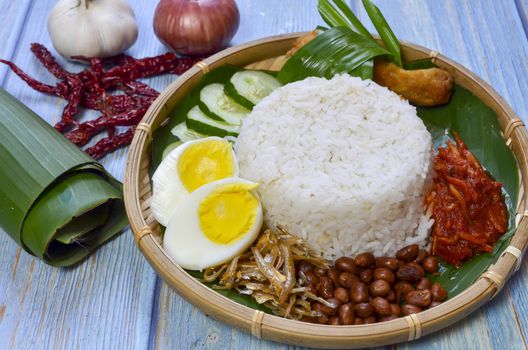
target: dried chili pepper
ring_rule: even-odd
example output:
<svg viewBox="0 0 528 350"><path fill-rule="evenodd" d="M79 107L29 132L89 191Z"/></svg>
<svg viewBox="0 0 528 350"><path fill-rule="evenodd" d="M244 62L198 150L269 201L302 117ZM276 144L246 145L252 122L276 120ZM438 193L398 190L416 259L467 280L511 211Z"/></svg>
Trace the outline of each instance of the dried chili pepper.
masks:
<svg viewBox="0 0 528 350"><path fill-rule="evenodd" d="M68 103L64 109L62 114L61 119L54 127L60 132L64 132L67 127L73 125L78 125L74 118L78 111L82 96L83 88L81 81L77 76L73 75L67 75L66 81L72 86L72 90L68 98Z"/></svg>
<svg viewBox="0 0 528 350"><path fill-rule="evenodd" d="M55 77L60 80L55 86L49 85L33 79L12 62L0 60L0 62L7 65L32 88L40 92L54 95L66 100L67 104L63 111L60 121L55 125L56 129L65 134L68 139L79 146L84 146L97 134L106 131L108 136L86 150L90 155L99 158L117 148L127 144L131 141L135 128L154 100L159 96L159 92L137 79L164 73L181 74L202 58L181 58L172 53L139 59L126 55L120 55L104 59L98 58L75 57L75 59L88 63L90 66L78 73L72 73L61 67L49 50L41 44L33 43L31 47L31 51L46 69ZM81 106L87 108L100 111L101 115L97 119L81 123L74 120ZM132 126L126 132L119 134L115 133L117 126ZM116 94L108 90L125 92L121 94ZM114 67L105 70L110 65Z"/></svg>
<svg viewBox="0 0 528 350"><path fill-rule="evenodd" d="M52 94L56 95L60 97L66 96L62 94L57 87L58 86L53 86L43 83L32 78L28 75L16 65L14 63L4 60L0 59L0 63L8 65L12 71L28 84L33 89L43 93Z"/></svg>
<svg viewBox="0 0 528 350"><path fill-rule="evenodd" d="M180 58L171 52L158 56L139 59L111 69L106 72L105 76L102 80L102 84L106 88L112 87L125 81L133 81L142 78L148 77L162 73L169 72L181 74L203 58L198 57L188 58Z"/></svg>
<svg viewBox="0 0 528 350"><path fill-rule="evenodd" d="M37 43L31 43L31 50L35 56L44 66L49 72L57 78L64 80L73 74L65 70L58 64L56 60L48 49L41 44Z"/></svg>
<svg viewBox="0 0 528 350"><path fill-rule="evenodd" d="M99 141L93 146L87 149L86 151L89 155L95 159L100 159L105 155L123 146L129 145L133 138L135 130L135 127L130 127L126 132L122 133L112 136L104 138Z"/></svg>
<svg viewBox="0 0 528 350"><path fill-rule="evenodd" d="M149 105L145 105L135 109L131 110L125 113L118 114L111 117L103 115L94 120L89 121L79 124L76 129L65 134L65 135L70 141L79 146L83 146L88 143L89 140L98 133L106 128L120 126L133 126L137 125L149 107Z"/></svg>
<svg viewBox="0 0 528 350"><path fill-rule="evenodd" d="M145 96L155 97L159 96L159 92L146 84L136 81L129 81L131 82L127 82L123 83L121 89L128 94L137 94Z"/></svg>

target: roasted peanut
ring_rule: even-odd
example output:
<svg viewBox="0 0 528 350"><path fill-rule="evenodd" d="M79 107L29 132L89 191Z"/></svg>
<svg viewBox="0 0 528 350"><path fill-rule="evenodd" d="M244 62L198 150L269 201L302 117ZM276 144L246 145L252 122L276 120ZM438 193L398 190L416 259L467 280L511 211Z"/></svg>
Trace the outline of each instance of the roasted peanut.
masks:
<svg viewBox="0 0 528 350"><path fill-rule="evenodd" d="M390 304L391 310L391 314L398 317L400 316L401 312L400 306L397 304Z"/></svg>
<svg viewBox="0 0 528 350"><path fill-rule="evenodd" d="M363 303L359 303L354 305L354 311L356 315L362 318L366 318L374 313L374 309L370 302L364 302Z"/></svg>
<svg viewBox="0 0 528 350"><path fill-rule="evenodd" d="M359 281L354 281L356 282L353 282L350 288L350 300L354 302L355 303L359 303L366 302L369 300L369 296L368 289L367 285Z"/></svg>
<svg viewBox="0 0 528 350"><path fill-rule="evenodd" d="M396 297L395 302L398 303L402 300L404 300L407 294L415 289L414 288L410 283L404 281L400 281L395 283L394 288L396 295Z"/></svg>
<svg viewBox="0 0 528 350"><path fill-rule="evenodd" d="M335 261L335 265L337 269L341 271L346 272L356 273L356 266L353 258L349 257L340 257Z"/></svg>
<svg viewBox="0 0 528 350"><path fill-rule="evenodd" d="M376 268L373 273L373 276L374 280L382 280L386 281L390 285L394 283L395 279L395 276L393 272L387 268L382 267L380 268Z"/></svg>
<svg viewBox="0 0 528 350"><path fill-rule="evenodd" d="M438 262L437 258L433 256L429 256L423 260L422 265L425 271L426 271L429 273L436 273L438 270L439 265Z"/></svg>
<svg viewBox="0 0 528 350"><path fill-rule="evenodd" d="M396 258L409 262L417 258L419 252L419 248L417 244L413 244L400 249L396 254Z"/></svg>
<svg viewBox="0 0 528 350"><path fill-rule="evenodd" d="M338 312L340 324L347 325L352 325L354 322L355 317L354 313L353 306L351 303L347 303L340 306Z"/></svg>
<svg viewBox="0 0 528 350"><path fill-rule="evenodd" d="M338 280L340 285L346 288L351 288L353 282L359 281L359 279L355 274L348 272L343 272L339 275L339 279Z"/></svg>
<svg viewBox="0 0 528 350"><path fill-rule="evenodd" d="M317 317L301 317L302 321L333 325L356 325L387 321L391 320L437 306L447 299L447 290L437 282L433 283L425 276L426 272L435 274L438 270L438 259L416 245L409 245L399 250L395 257L382 256L377 258L371 253L366 252L359 254L354 258L348 257L341 257L335 261L335 266L328 268L319 268L306 261L295 263L301 283L310 292L326 300L329 305L314 301L311 306ZM405 305L399 305L403 301Z"/></svg>
<svg viewBox="0 0 528 350"><path fill-rule="evenodd" d="M425 274L424 269L419 265L413 262L406 264L398 269L396 273L396 276L398 280L414 283L418 282Z"/></svg>
<svg viewBox="0 0 528 350"><path fill-rule="evenodd" d="M333 298L334 294L334 286L332 281L329 277L325 276L321 276L316 286L320 296L325 299Z"/></svg>
<svg viewBox="0 0 528 350"><path fill-rule="evenodd" d="M375 312L379 315L382 316L387 316L391 314L391 310L390 303L385 299L381 297L375 297L371 302Z"/></svg>
<svg viewBox="0 0 528 350"><path fill-rule="evenodd" d="M369 289L370 295L374 297L385 296L388 294L391 289L389 284L385 281L380 279L381 280L375 280L369 287Z"/></svg>
<svg viewBox="0 0 528 350"><path fill-rule="evenodd" d="M377 257L379 258L375 258L375 266L378 268L383 267L388 268L388 269L393 271L398 269L398 259L389 257Z"/></svg>
<svg viewBox="0 0 528 350"><path fill-rule="evenodd" d="M401 307L401 313L405 316L407 316L414 313L418 313L422 311L423 310L419 307L415 305L410 304L406 304L402 306Z"/></svg>
<svg viewBox="0 0 528 350"><path fill-rule="evenodd" d="M366 284L370 284L373 280L373 270L369 268L362 270L359 275L360 280L364 283Z"/></svg>
<svg viewBox="0 0 528 350"><path fill-rule="evenodd" d="M374 255L370 252L366 252L357 255L354 260L355 264L356 265L360 267L366 268L369 267L375 263L375 259Z"/></svg>
<svg viewBox="0 0 528 350"><path fill-rule="evenodd" d="M418 282L416 285L416 290L431 289L431 283L427 277L422 277Z"/></svg>
<svg viewBox="0 0 528 350"><path fill-rule="evenodd" d="M334 289L334 297L342 303L347 303L349 300L349 291L346 289L342 287L337 287L339 288Z"/></svg>
<svg viewBox="0 0 528 350"><path fill-rule="evenodd" d="M409 292L406 297L405 300L406 303L418 306L422 308L424 308L428 307L431 303L432 299L431 295L431 291L427 289L423 290L417 290Z"/></svg>
<svg viewBox="0 0 528 350"><path fill-rule="evenodd" d="M339 279L340 272L335 268L330 268L327 274L328 277L333 281L334 285L336 288L340 286Z"/></svg>
<svg viewBox="0 0 528 350"><path fill-rule="evenodd" d="M437 282L436 282L431 286L431 290L432 300L435 302L442 302L447 298L448 294L445 288Z"/></svg>

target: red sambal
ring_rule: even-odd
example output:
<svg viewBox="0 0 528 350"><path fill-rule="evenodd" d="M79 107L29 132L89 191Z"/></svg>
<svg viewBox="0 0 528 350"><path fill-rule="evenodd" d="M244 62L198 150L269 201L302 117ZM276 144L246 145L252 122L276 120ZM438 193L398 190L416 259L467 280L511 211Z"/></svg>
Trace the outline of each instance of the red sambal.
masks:
<svg viewBox="0 0 528 350"><path fill-rule="evenodd" d="M456 144L448 142L447 147L439 149L434 161L435 176L432 190L426 199L426 205L432 205L432 216L435 222L432 233L432 254L439 256L447 262L458 267L464 262L480 252L492 252L494 244L506 231L508 227L508 212L501 191L501 184L491 179L457 134L455 134Z"/></svg>

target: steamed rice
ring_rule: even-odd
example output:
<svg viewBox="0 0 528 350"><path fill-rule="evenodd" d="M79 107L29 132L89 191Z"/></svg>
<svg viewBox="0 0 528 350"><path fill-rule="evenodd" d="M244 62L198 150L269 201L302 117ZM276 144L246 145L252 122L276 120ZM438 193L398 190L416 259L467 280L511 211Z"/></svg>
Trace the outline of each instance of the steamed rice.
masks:
<svg viewBox="0 0 528 350"><path fill-rule="evenodd" d="M244 121L235 148L239 164L241 177L260 183L259 191L265 212L265 221L269 225L281 224L294 234L300 235L315 249L328 258L350 255L363 251L372 251L378 255L394 254L401 246L416 243L424 247L431 222L423 213L423 193L430 166L432 149L431 136L411 105L389 90L370 81L338 74L330 80L312 77L282 87L260 102Z"/></svg>

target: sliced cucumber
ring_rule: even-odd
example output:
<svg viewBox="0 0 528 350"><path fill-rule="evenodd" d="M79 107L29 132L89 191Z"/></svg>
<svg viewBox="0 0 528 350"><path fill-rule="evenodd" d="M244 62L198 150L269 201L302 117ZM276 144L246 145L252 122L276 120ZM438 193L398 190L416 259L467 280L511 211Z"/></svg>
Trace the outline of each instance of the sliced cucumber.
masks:
<svg viewBox="0 0 528 350"><path fill-rule="evenodd" d="M174 149L184 143L181 141L177 141L168 145L163 151L162 155L162 159L163 159Z"/></svg>
<svg viewBox="0 0 528 350"><path fill-rule="evenodd" d="M206 85L200 92L200 101L199 105L201 110L212 119L219 119L233 125L240 125L242 119L248 115L250 111L234 101L224 93L224 85L219 83Z"/></svg>
<svg viewBox="0 0 528 350"><path fill-rule="evenodd" d="M175 136L179 138L181 142L186 142L198 139L207 137L207 135L204 135L197 132L193 130L188 129L186 123L187 122L182 122L171 129L171 133Z"/></svg>
<svg viewBox="0 0 528 350"><path fill-rule="evenodd" d="M232 136L237 136L239 131L239 126L230 124L213 119L209 117L204 113L200 109L197 105L188 112L187 117L186 124L188 129L193 130L199 133L211 136L215 136L224 137L229 135Z"/></svg>
<svg viewBox="0 0 528 350"><path fill-rule="evenodd" d="M248 100L244 97L239 94L232 83L231 82L227 82L224 87L224 90L225 94L237 103L250 110L252 110L255 105L255 104Z"/></svg>
<svg viewBox="0 0 528 350"><path fill-rule="evenodd" d="M259 71L245 70L247 71L241 71L236 73L231 77L230 82L236 91L236 93L247 101L253 104L257 104L258 103L276 89L281 86L280 82L275 78L269 74Z"/></svg>

